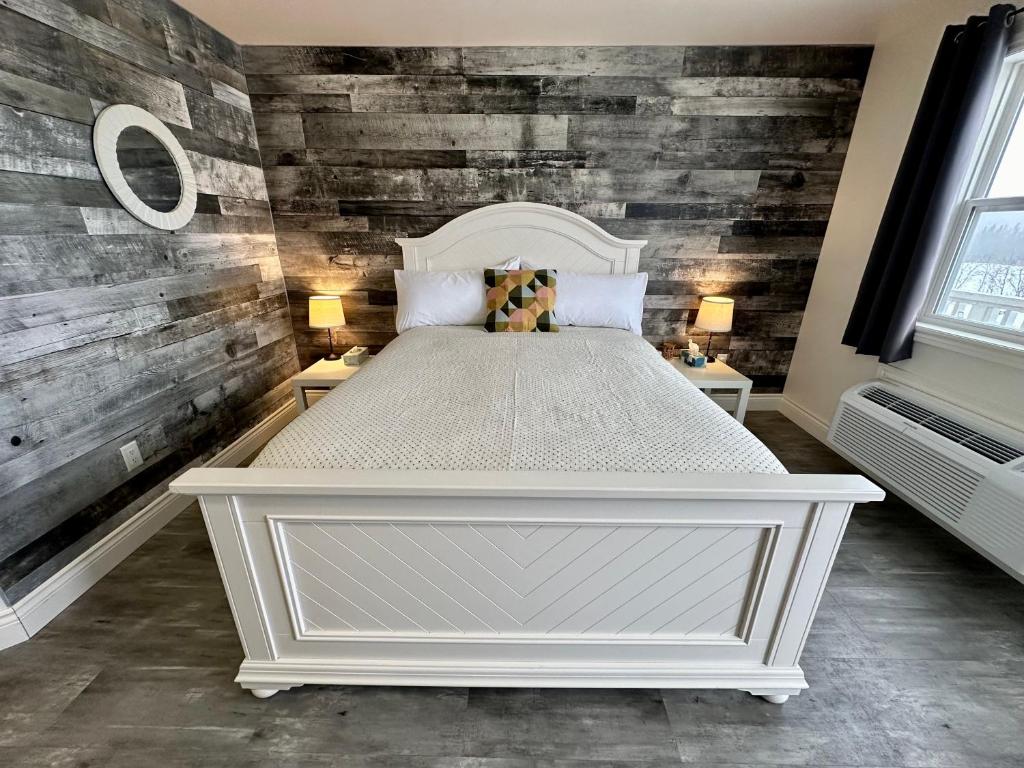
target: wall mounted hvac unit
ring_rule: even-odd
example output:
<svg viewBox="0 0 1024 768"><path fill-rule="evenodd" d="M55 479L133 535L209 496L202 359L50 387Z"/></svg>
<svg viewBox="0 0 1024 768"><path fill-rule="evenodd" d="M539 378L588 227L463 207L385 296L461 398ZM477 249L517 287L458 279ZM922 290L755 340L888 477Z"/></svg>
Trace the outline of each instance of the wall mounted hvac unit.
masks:
<svg viewBox="0 0 1024 768"><path fill-rule="evenodd" d="M828 443L847 459L1017 578L1024 582L1024 435L1007 429L926 394L885 381L875 381L853 387L844 393L828 434Z"/></svg>

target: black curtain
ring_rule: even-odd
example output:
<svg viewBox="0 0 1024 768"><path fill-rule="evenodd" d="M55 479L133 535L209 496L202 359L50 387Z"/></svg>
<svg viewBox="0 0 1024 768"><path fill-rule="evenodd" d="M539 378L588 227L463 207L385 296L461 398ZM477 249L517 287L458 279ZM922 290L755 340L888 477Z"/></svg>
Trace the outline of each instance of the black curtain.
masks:
<svg viewBox="0 0 1024 768"><path fill-rule="evenodd" d="M1010 5L993 5L988 16L971 17L966 24L947 27L941 41L897 175L886 206L842 342L855 347L858 353L879 356L881 362L893 362L911 357L915 322L923 305L939 256L940 242L983 125L1008 48L1014 8Z"/></svg>

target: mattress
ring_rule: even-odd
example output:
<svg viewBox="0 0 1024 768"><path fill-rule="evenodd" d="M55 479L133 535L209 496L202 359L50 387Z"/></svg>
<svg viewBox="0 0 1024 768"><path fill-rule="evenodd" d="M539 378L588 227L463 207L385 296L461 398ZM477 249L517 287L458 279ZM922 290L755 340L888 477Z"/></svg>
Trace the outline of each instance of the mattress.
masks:
<svg viewBox="0 0 1024 768"><path fill-rule="evenodd" d="M333 390L274 437L253 463L254 467L419 470L579 471L782 473L786 471L772 453L751 433L697 389L642 338L621 329L564 328L560 333L488 333L478 327L421 327L404 332L346 382Z"/></svg>

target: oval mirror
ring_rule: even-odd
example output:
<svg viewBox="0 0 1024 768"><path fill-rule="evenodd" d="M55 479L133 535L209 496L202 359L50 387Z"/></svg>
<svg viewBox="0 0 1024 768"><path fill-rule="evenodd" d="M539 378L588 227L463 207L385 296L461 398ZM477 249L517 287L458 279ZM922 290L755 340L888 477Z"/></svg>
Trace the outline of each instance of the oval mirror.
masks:
<svg viewBox="0 0 1024 768"><path fill-rule="evenodd" d="M93 144L102 177L115 197L134 217L153 227L166 230L177 230L188 224L195 212L197 200L197 188L193 169L180 143L171 131L157 118L146 110L130 105L113 105L103 110L97 118L93 133Z"/></svg>
<svg viewBox="0 0 1024 768"><path fill-rule="evenodd" d="M129 186L136 196L150 207L160 212L168 213L178 206L181 196L181 180L172 156L153 134L138 126L130 126L120 133L116 146L118 164Z"/></svg>

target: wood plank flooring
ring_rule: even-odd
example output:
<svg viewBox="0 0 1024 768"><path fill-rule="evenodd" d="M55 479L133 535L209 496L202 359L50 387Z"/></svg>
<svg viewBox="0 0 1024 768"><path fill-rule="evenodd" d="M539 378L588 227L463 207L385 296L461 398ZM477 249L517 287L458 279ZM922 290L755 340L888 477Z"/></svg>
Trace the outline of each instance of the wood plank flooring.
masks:
<svg viewBox="0 0 1024 768"><path fill-rule="evenodd" d="M742 768L785 766L900 768L1018 768L1024 764L1024 588L895 498L856 510L802 662L812 687L780 708L743 693L724 691L431 689L307 686L260 702L231 682L242 655L201 520L195 508L182 515L31 641L0 654L0 765L15 768L44 766L167 767L354 766L358 768L597 768L690 765ZM753 413L747 423L794 472L845 472L851 467L777 414Z"/></svg>

